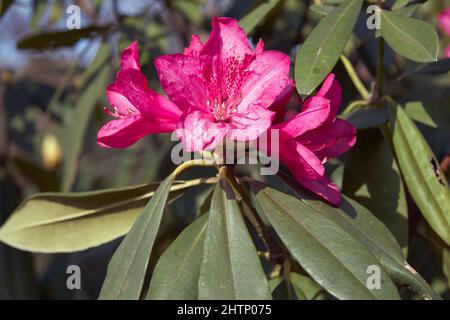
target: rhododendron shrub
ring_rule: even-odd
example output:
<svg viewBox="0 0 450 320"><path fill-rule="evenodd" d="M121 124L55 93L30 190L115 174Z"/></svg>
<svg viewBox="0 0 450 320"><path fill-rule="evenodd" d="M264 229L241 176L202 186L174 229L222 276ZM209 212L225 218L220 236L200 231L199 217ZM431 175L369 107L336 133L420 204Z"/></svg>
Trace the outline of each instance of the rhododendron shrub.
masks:
<svg viewBox="0 0 450 320"><path fill-rule="evenodd" d="M450 10L444 9L427 20L420 19L421 3L358 0L307 2L297 28L285 14L296 5L291 1L273 1L260 3L240 20L225 16L218 8L208 19L209 30L196 22L180 32L178 23L193 17L187 13L171 16L166 43L154 35L155 24L143 34L121 32L120 51L114 45L115 64L104 58L103 65L114 74L109 84L103 81L100 90L105 96L103 112L94 113L99 124L95 150L100 155L87 181L95 179L104 170L103 179L120 176L117 188L78 193L41 193L26 199L0 229L0 240L13 247L34 252L56 253L85 250L121 238L110 252L98 299L252 300L288 299L439 299L447 293L424 281L413 255L421 255L415 241L427 241L440 256L443 273L432 281L450 280L450 193L445 172L450 167L449 155L429 142L429 129L438 134L450 126L448 79L443 78L449 70L447 43L450 28ZM84 185L76 180L74 166L84 161L81 147L70 153L63 169L63 186ZM120 181L131 174L144 184L126 187ZM111 159L116 162L114 172L105 164ZM132 29L133 22L118 20ZM177 10L173 4L161 10ZM287 32L286 24L299 32ZM440 78L434 83L426 77ZM86 84L93 92L99 88ZM293 39L287 46L284 37Z"/></svg>

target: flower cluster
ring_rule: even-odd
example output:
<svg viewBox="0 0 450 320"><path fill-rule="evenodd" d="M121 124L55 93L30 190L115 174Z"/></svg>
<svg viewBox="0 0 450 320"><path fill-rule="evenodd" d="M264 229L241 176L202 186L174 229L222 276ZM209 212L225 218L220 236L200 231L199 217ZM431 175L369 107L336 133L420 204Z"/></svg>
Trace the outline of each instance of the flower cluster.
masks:
<svg viewBox="0 0 450 320"><path fill-rule="evenodd" d="M440 28L443 32L449 36L450 36L450 8L446 8L439 13L438 19ZM444 50L444 57L446 58L450 58L450 45L448 45Z"/></svg>
<svg viewBox="0 0 450 320"><path fill-rule="evenodd" d="M121 148L127 147L146 135L167 132L175 132L187 151L196 151L212 149L224 138L239 141L253 141L268 130L279 129L280 159L289 169L298 182L333 204L340 203L340 193L336 186L326 177L323 163L345 152L355 144L356 129L347 122L335 118L341 102L341 88L333 74L329 75L316 95L307 99L301 107L300 113L283 123L286 107L293 93L294 85L289 76L290 60L288 56L278 51L266 50L261 39L253 50L245 33L234 19L221 17L212 19L212 32L204 45L197 35L193 35L189 47L181 54L169 54L158 57L154 62L162 88L167 97L162 96L149 88L147 80L140 69L137 42L133 43L123 51L120 70L114 83L107 88L107 96L112 108L106 111L116 118L105 125L98 133L98 143L103 146Z"/></svg>

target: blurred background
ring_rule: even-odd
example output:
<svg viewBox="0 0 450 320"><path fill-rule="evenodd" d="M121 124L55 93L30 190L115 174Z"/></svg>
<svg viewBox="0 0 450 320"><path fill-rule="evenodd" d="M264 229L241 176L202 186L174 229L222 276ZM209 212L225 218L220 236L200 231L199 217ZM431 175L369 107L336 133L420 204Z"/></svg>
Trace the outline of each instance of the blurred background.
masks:
<svg viewBox="0 0 450 320"><path fill-rule="evenodd" d="M187 45L191 35L196 32L205 41L209 35L211 16L229 16L239 19L263 1L249 0L87 0L73 1L51 0L1 0L0 10L0 226L25 197L38 192L59 191L83 191L132 185L161 180L173 169L170 159L170 150L173 143L168 135L156 135L144 138L129 149L104 149L96 145L97 130L110 118L102 109L108 106L105 94L105 87L112 82L120 65L120 51L134 40L138 40L141 64L152 89L160 90L152 60L158 55L179 52ZM96 299L105 275L107 261L118 244L118 240L93 249L71 254L34 254L17 250L0 243L0 299ZM264 22L255 29L250 39L254 44L262 37L267 48L279 50L290 55L293 62L297 48L321 17L320 10L312 10L311 6L320 2L331 5L340 1L314 1L286 0L281 2ZM444 95L450 84L449 73L430 76L400 77L418 65L399 58L386 48L385 70L388 75L386 90L401 101L433 101ZM365 15L361 14L355 33L346 49L346 53L365 83L370 87L375 73L376 42L372 32L365 27ZM203 192L187 193L173 204L158 241L157 251L161 252L192 218L207 194ZM431 248L427 256L411 257L417 270L442 294L448 294L448 286ZM448 126L442 130L420 126L439 160L450 154L450 119L444 119ZM450 3L446 1L432 0L423 5L415 15L437 26L437 13ZM359 98L342 66L339 62L334 71L344 88L344 107L351 101ZM68 290L66 286L66 267L72 264L79 265L83 271L82 290ZM81 12L80 29L68 29L68 20L73 12L71 5L77 5ZM337 161L329 164L328 169L337 183L342 184L342 171L337 170L342 162ZM288 105L291 114L297 112L302 100L295 94ZM442 49L450 42L449 37L441 34ZM418 241L417 246L429 246L424 242Z"/></svg>

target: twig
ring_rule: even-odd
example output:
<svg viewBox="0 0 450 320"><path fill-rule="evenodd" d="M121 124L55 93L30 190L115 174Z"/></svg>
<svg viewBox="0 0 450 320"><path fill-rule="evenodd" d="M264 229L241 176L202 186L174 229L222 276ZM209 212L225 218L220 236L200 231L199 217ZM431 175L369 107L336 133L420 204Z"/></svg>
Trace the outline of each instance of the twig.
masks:
<svg viewBox="0 0 450 320"><path fill-rule="evenodd" d="M369 100L370 98L370 94L369 92L364 85L357 74L353 66L349 60L345 55L341 54L340 59L349 76L353 83L355 87L364 100Z"/></svg>

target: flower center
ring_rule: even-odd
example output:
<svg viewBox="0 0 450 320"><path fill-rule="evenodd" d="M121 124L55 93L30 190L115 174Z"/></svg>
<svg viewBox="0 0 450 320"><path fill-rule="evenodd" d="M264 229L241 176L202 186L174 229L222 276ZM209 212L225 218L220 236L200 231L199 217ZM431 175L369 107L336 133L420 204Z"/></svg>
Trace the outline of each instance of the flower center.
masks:
<svg viewBox="0 0 450 320"><path fill-rule="evenodd" d="M239 103L235 98L223 97L219 89L220 93L212 102L210 98L206 103L208 109L213 115L216 121L227 121L230 116L235 112Z"/></svg>

